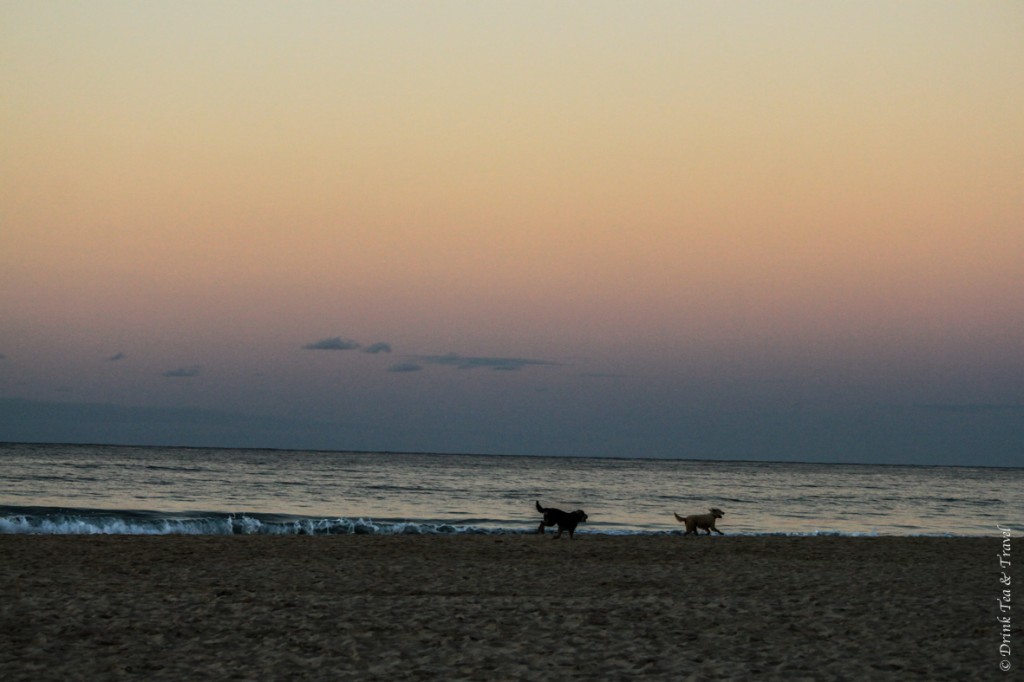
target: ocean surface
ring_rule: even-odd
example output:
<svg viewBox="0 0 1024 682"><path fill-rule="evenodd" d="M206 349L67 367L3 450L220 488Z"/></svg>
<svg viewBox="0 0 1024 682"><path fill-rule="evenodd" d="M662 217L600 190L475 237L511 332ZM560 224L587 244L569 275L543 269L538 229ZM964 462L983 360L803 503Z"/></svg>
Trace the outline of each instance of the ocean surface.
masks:
<svg viewBox="0 0 1024 682"><path fill-rule="evenodd" d="M536 531L540 516L533 503L569 510L584 508L590 518L576 533L637 534L682 533L672 514L702 513L713 506L726 511L717 526L728 535L906 535L973 536L998 535L997 525L1019 529L1024 521L1024 469L554 457L489 456L69 445L0 444L0 533L77 534L173 534L524 533Z"/></svg>

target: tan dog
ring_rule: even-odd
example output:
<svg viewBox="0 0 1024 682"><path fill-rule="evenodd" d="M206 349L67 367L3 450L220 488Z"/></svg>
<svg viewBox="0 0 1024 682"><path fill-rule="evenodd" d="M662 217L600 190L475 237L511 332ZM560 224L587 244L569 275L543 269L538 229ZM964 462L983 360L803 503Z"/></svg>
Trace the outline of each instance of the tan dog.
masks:
<svg viewBox="0 0 1024 682"><path fill-rule="evenodd" d="M693 515L685 517L681 517L674 513L675 518L681 523L685 523L686 531L684 535L692 534L699 535L698 529L705 530L707 535L710 535L712 531L724 535L715 525L716 519L724 517L724 512L716 508L710 508L709 513Z"/></svg>

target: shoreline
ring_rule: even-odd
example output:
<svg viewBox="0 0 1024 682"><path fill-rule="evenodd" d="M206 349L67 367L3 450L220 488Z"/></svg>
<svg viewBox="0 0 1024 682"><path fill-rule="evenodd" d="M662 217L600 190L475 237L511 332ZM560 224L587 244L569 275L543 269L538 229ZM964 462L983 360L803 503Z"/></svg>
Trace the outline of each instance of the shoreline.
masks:
<svg viewBox="0 0 1024 682"><path fill-rule="evenodd" d="M536 535L112 536L0 535L0 576L10 595L0 602L0 666L8 680L237 678L358 679L430 678L519 679L643 677L647 679L726 679L789 677L821 679L975 679L998 672L998 537L703 536L699 537L579 534L573 541ZM1014 642L1022 641L1021 618L1013 625Z"/></svg>

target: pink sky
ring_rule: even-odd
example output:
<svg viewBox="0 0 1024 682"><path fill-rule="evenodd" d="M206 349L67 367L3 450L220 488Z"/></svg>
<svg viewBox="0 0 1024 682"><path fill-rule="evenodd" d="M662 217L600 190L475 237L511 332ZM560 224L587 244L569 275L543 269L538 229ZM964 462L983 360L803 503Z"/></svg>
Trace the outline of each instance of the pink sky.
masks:
<svg viewBox="0 0 1024 682"><path fill-rule="evenodd" d="M671 456L672 444L714 424L714 406L753 413L788 402L913 410L915 405L994 410L1019 456L1024 382L1024 11L1019 3L453 3L201 3L13 2L0 7L0 103L0 398L152 408L222 408L245 414L315 416L340 430L331 447L389 447L388 436L415 449L416 436L386 415L423 406L431 447L511 451L594 450L572 434L609 420L626 396L659 396L682 411L659 417L656 409L623 419L618 451L648 448ZM302 346L333 337L390 344L391 353L305 350ZM550 363L464 370L426 359L449 355ZM706 445L708 457L768 453L754 436L722 453ZM448 433L433 426L442 403L465 416ZM381 423L378 436L344 437L352 423ZM798 443L816 419L804 414L786 432ZM554 434L531 445L530 431Z"/></svg>

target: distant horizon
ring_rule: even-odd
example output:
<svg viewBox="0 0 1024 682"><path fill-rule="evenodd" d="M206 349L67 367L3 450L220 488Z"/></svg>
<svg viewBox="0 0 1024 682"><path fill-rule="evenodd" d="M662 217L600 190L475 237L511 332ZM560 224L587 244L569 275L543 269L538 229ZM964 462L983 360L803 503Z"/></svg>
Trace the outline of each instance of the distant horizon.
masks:
<svg viewBox="0 0 1024 682"><path fill-rule="evenodd" d="M741 452L734 455L682 455L669 453L656 455L637 453L631 454L618 452L590 453L568 451L558 452L530 452L458 450L395 449L384 447L345 447L341 445L320 446L236 444L208 444L201 440L166 442L132 440L128 437L99 440L75 440L72 435L56 440L47 440L41 436L18 439L7 438L5 434L17 432L4 422L4 404L33 402L0 398L0 444L16 445L154 448L179 448L209 450L244 450L417 455L496 456L558 458L589 458L631 460L667 460L720 462L728 463L801 464L824 464L870 466L922 466L1015 469L1024 468L1021 464L988 460L969 462L945 461L941 462L921 461L830 459L824 454L819 458L798 459L781 456L744 457ZM67 408L81 407L108 408L130 412L140 409L106 404L76 405L72 403L62 403ZM218 412L185 408L173 408L171 412L191 412L214 419L218 419ZM259 416L220 413L220 416L255 422L259 420Z"/></svg>
<svg viewBox="0 0 1024 682"><path fill-rule="evenodd" d="M747 459L722 459L695 457L660 457L615 455L543 454L457 452L384 450L318 449L263 447L248 447L185 445L171 445L155 443L77 442L65 441L0 441L0 446L13 445L43 446L101 447L148 449L233 450L280 452L296 452L334 454L440 456L467 457L511 457L557 459L594 459L627 461L638 460L751 464L824 465L876 467L916 467L997 469L1024 469L1024 466L1000 465L909 463L889 462L824 461Z"/></svg>

